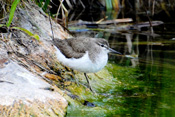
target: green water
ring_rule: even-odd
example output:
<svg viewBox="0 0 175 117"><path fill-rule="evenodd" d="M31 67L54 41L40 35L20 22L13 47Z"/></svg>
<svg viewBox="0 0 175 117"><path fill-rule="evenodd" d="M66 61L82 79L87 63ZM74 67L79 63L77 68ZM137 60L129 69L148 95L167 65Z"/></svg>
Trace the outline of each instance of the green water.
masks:
<svg viewBox="0 0 175 117"><path fill-rule="evenodd" d="M154 28L155 36L149 34L144 32L138 32L120 33L98 32L99 36L104 38L108 40L112 48L125 54L137 57L133 59L114 55L110 55L108 64L104 69L109 71L109 75L113 77L108 80L104 81L104 78L95 83L91 80L93 86L92 87L96 90L97 94L95 95L85 89L85 91L79 91L79 89L74 89L75 92L73 94L77 95L78 99L73 99L68 108L67 117L114 117L118 116L147 117L175 117L175 38L175 29L174 31L175 23L165 23L163 27L162 26L158 26ZM91 102L89 103L93 105L84 104L84 101ZM101 76L107 79L107 76ZM163 28L169 29L164 31ZM101 88L97 88L97 83L98 85Z"/></svg>
<svg viewBox="0 0 175 117"><path fill-rule="evenodd" d="M125 76L127 74L122 74L116 73L116 75L121 82L127 83L131 86L130 87L124 88L121 93L122 93L122 98L124 99L124 103L121 105L127 110L121 114L133 116L144 116L149 117L147 116L160 117L170 117L175 116L175 83L175 63L175 59L174 42L162 39L162 41L167 41L162 43L166 44L163 46L159 45L158 47L152 45L152 49L148 51L141 53L139 59L138 64L132 69L136 69L130 74L134 74L137 76L133 77L128 74ZM123 66L129 65L128 67L132 66L132 65L131 61L130 63L126 59L126 62L122 62ZM144 48L143 45L139 45L139 48ZM147 46L147 51L148 49L148 44Z"/></svg>

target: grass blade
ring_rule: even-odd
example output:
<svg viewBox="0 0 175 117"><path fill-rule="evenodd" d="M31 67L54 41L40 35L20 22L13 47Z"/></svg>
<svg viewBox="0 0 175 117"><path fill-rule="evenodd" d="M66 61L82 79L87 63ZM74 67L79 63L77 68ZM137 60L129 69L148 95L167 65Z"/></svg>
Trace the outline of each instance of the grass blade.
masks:
<svg viewBox="0 0 175 117"><path fill-rule="evenodd" d="M0 27L6 26L4 24L0 24Z"/></svg>
<svg viewBox="0 0 175 117"><path fill-rule="evenodd" d="M43 5L43 10L46 11L48 6L50 2L50 0L46 0L44 6Z"/></svg>
<svg viewBox="0 0 175 117"><path fill-rule="evenodd" d="M12 27L12 29L15 29L23 31L30 36L35 38L35 39L39 41L39 36L36 34L34 34L28 30L20 27Z"/></svg>
<svg viewBox="0 0 175 117"><path fill-rule="evenodd" d="M119 10L119 0L112 0L112 3L113 9L118 10Z"/></svg>
<svg viewBox="0 0 175 117"><path fill-rule="evenodd" d="M109 10L113 8L112 5L112 1L110 0L106 0L106 9Z"/></svg>
<svg viewBox="0 0 175 117"><path fill-rule="evenodd" d="M10 11L9 19L6 25L8 27L9 27L13 19L14 14L17 6L20 1L21 0L14 0L14 2L12 4Z"/></svg>

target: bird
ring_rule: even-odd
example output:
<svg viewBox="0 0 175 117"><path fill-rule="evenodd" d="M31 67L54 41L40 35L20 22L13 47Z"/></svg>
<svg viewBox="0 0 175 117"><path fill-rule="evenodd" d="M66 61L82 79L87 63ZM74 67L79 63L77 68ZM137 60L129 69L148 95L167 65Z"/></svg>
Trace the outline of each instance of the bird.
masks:
<svg viewBox="0 0 175 117"><path fill-rule="evenodd" d="M56 57L60 63L61 62L64 66L66 66L74 70L76 70L80 72L83 72L89 86L89 89L93 92L88 79L87 73L95 73L99 71L104 68L104 67L107 63L108 59L108 53L112 52L113 53L117 54L121 54L121 53L115 50L110 48L107 40L102 38L98 38L82 37L73 37L75 38L61 39L53 39L54 46L56 50Z"/></svg>

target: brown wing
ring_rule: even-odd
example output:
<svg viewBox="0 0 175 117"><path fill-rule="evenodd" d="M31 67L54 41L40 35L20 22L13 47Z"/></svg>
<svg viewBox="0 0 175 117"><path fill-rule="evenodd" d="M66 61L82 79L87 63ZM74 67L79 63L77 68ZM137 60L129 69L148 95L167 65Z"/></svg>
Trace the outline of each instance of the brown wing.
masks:
<svg viewBox="0 0 175 117"><path fill-rule="evenodd" d="M82 57L85 53L85 49L83 49L79 48L79 44L77 44L76 39L63 39L65 40L58 39L54 39L53 41L55 46L64 54L66 58L78 58Z"/></svg>

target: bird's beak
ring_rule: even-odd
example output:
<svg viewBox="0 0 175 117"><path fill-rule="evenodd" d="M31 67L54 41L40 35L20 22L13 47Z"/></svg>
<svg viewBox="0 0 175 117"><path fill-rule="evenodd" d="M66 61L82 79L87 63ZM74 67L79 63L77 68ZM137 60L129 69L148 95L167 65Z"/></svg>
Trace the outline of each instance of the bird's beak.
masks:
<svg viewBox="0 0 175 117"><path fill-rule="evenodd" d="M108 47L109 52L113 52L112 53L123 55L121 53L113 49L109 48Z"/></svg>

